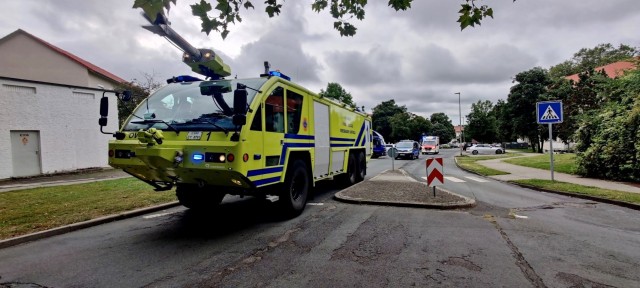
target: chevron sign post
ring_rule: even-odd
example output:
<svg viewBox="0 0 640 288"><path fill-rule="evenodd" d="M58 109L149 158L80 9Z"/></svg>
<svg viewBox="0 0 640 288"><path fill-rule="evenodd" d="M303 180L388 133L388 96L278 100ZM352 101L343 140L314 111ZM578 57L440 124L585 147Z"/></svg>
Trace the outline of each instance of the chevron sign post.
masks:
<svg viewBox="0 0 640 288"><path fill-rule="evenodd" d="M444 185L443 168L443 158L430 158L426 160L427 180L428 186L433 188L433 193L435 198L435 185Z"/></svg>

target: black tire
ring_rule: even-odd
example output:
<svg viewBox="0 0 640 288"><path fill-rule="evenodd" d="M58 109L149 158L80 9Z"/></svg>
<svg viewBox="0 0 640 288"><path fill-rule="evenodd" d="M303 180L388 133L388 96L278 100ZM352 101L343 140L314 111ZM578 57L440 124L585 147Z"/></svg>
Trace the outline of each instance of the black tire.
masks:
<svg viewBox="0 0 640 288"><path fill-rule="evenodd" d="M201 210L209 208L214 208L219 205L226 194L218 192L215 188L210 186L200 187L196 185L192 184L178 184L176 188L176 195L181 205L191 209Z"/></svg>
<svg viewBox="0 0 640 288"><path fill-rule="evenodd" d="M351 152L349 152L347 167L347 172L343 174L337 176L337 181L341 184L345 186L349 186L355 184L357 181L357 164L355 155Z"/></svg>
<svg viewBox="0 0 640 288"><path fill-rule="evenodd" d="M497 149L495 153L498 154L502 154L502 151L499 149Z"/></svg>
<svg viewBox="0 0 640 288"><path fill-rule="evenodd" d="M473 155L477 155L478 153L478 151L477 150L473 150L472 153Z"/></svg>
<svg viewBox="0 0 640 288"><path fill-rule="evenodd" d="M366 163L366 157L363 151L358 154L357 161L357 167L356 182L360 182L363 181L366 175L366 168L367 170Z"/></svg>
<svg viewBox="0 0 640 288"><path fill-rule="evenodd" d="M282 207L284 213L288 216L294 217L301 214L305 208L310 188L310 174L304 161L296 159L288 169L282 191L279 196L279 203Z"/></svg>

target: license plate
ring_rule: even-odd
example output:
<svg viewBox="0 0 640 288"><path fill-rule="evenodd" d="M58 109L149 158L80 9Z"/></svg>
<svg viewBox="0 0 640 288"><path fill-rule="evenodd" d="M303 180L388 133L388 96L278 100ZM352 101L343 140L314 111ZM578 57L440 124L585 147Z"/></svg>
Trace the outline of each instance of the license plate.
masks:
<svg viewBox="0 0 640 288"><path fill-rule="evenodd" d="M200 140L202 135L202 132L200 131L190 131L187 136L187 140Z"/></svg>

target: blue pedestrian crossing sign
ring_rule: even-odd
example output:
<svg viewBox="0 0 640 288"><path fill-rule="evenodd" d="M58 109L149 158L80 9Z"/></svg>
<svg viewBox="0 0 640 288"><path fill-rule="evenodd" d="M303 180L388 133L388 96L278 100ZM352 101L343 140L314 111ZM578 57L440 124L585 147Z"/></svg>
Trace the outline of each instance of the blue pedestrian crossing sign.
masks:
<svg viewBox="0 0 640 288"><path fill-rule="evenodd" d="M545 101L543 102L537 102L536 107L537 123L542 124L548 124L563 123L563 109L561 101Z"/></svg>

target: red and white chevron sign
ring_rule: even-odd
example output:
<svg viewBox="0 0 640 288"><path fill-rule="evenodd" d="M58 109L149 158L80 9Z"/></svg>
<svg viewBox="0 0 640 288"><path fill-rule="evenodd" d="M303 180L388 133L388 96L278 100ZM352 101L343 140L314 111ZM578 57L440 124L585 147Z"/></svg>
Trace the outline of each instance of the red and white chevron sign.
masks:
<svg viewBox="0 0 640 288"><path fill-rule="evenodd" d="M430 187L444 184L443 169L443 158L430 158L426 160L427 180L429 188Z"/></svg>

